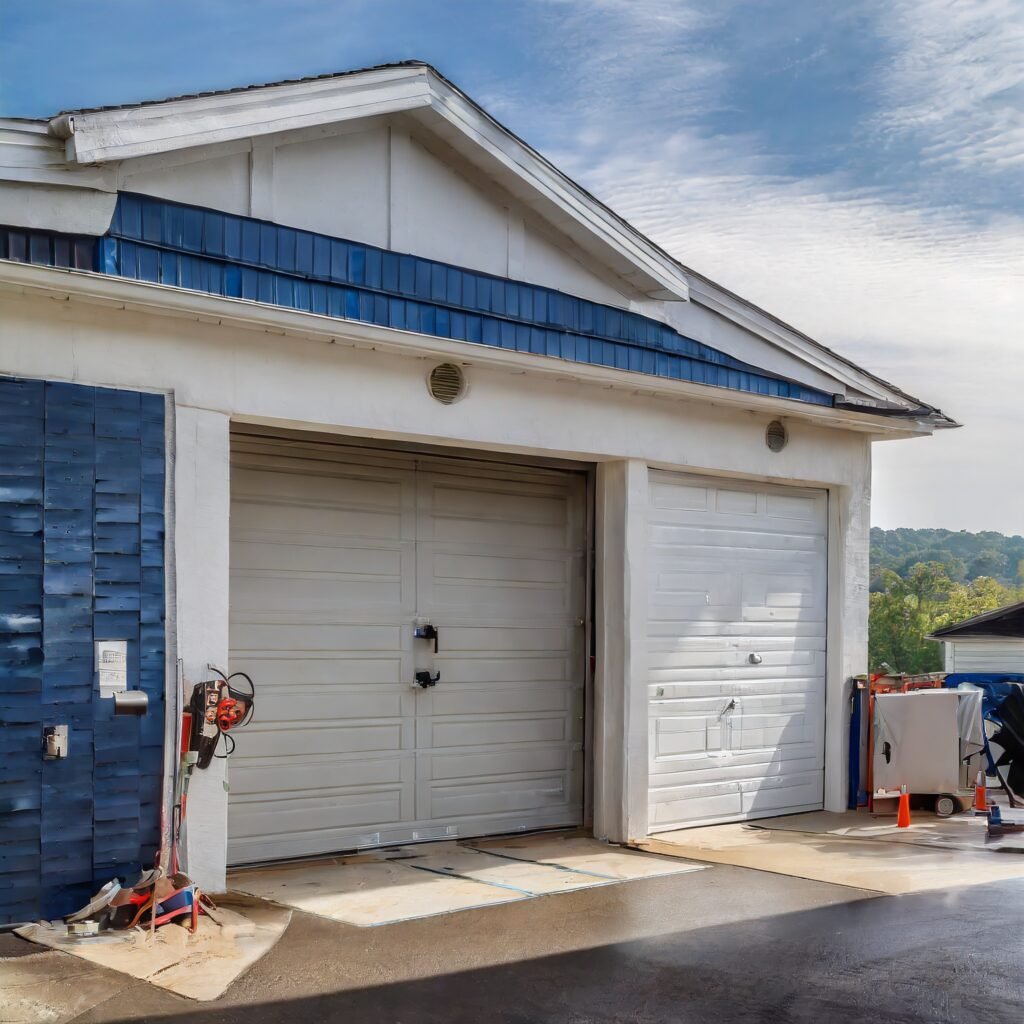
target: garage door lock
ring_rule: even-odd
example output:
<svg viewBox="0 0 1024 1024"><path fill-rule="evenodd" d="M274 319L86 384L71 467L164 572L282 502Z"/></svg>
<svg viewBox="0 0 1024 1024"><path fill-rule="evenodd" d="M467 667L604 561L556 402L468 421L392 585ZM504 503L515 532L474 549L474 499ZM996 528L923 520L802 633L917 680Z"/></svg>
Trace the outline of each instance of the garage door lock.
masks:
<svg viewBox="0 0 1024 1024"><path fill-rule="evenodd" d="M413 631L413 637L417 639L433 640L434 649L434 653L438 654L439 636L439 631L433 624L419 622L415 625Z"/></svg>
<svg viewBox="0 0 1024 1024"><path fill-rule="evenodd" d="M419 671L415 673L414 681L416 685L424 689L435 686L439 681L441 676L440 671L432 674L428 671Z"/></svg>

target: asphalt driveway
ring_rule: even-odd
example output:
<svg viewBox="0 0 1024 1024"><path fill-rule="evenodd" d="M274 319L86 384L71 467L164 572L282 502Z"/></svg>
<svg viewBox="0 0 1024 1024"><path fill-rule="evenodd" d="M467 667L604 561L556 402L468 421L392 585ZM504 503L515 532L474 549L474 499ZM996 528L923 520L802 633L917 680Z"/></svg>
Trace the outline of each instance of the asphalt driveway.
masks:
<svg viewBox="0 0 1024 1024"><path fill-rule="evenodd" d="M1024 882L1011 881L962 889L892 897L740 868L716 866L697 873L654 878L375 928L359 928L296 912L280 943L215 1002L198 1004L110 972L110 996L76 1019L78 1024L146 1020L236 1024L331 1022L390 1024L480 1024L726 1022L1014 1022L1024 1020Z"/></svg>

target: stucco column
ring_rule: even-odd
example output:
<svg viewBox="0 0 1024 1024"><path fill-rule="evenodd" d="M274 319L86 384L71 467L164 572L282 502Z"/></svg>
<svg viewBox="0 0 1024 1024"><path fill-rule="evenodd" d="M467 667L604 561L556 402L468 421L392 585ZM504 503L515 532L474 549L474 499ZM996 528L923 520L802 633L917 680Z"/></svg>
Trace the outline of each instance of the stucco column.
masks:
<svg viewBox="0 0 1024 1024"><path fill-rule="evenodd" d="M825 755L825 810L840 812L847 809L849 764L848 759L851 677L867 672L869 586L871 454L870 440L865 439L856 478L847 485L831 488L829 492L829 562Z"/></svg>
<svg viewBox="0 0 1024 1024"><path fill-rule="evenodd" d="M597 659L595 684L594 747L594 833L598 837L620 842L647 835L648 733L646 643L647 558L646 511L648 496L648 472L646 462L632 459L598 464L596 484L596 601Z"/></svg>
<svg viewBox="0 0 1024 1024"><path fill-rule="evenodd" d="M174 529L176 590L177 648L185 680L185 699L187 703L193 683L210 678L209 664L228 670L229 529L230 491L229 487L230 423L228 415L180 405L176 410L175 512ZM193 772L187 802L187 853L185 870L202 889L212 892L225 891L227 824L226 760L215 759L206 770Z"/></svg>

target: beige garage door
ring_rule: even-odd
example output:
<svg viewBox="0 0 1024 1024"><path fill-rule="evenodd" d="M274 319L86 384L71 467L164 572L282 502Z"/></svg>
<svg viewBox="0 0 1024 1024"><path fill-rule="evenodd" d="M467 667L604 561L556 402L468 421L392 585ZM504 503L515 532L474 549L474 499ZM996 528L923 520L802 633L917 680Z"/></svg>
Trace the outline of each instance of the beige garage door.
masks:
<svg viewBox="0 0 1024 1024"><path fill-rule="evenodd" d="M648 686L649 706L649 827L651 832L821 808L823 799L827 532L827 492L719 480L651 471L648 525L649 566Z"/></svg>
<svg viewBox="0 0 1024 1024"><path fill-rule="evenodd" d="M577 474L338 448L327 444L237 440L233 448L231 542L231 668L251 673L258 688L256 720L239 735L230 765L229 862L244 863L379 845L581 823L585 580L584 480ZM416 623L436 626L438 642L413 637ZM413 683L416 672L440 673L438 684L425 688Z"/></svg>

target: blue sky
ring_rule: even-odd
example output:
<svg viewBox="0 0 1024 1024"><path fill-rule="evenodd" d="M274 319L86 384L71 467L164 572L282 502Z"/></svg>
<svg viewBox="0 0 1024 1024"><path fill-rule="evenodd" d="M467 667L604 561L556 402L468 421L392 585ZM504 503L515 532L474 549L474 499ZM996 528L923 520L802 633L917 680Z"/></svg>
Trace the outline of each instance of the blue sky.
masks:
<svg viewBox="0 0 1024 1024"><path fill-rule="evenodd" d="M1018 451L1024 432L1024 5L1018 0L851 0L831 5L805 0L525 0L518 2L371 0L179 0L174 5L143 0L5 0L0 7L0 116L45 116L65 108L133 101L415 58L429 61L499 118L679 258L964 421L966 428L929 440L875 446L875 523L1024 532L1024 481Z"/></svg>

